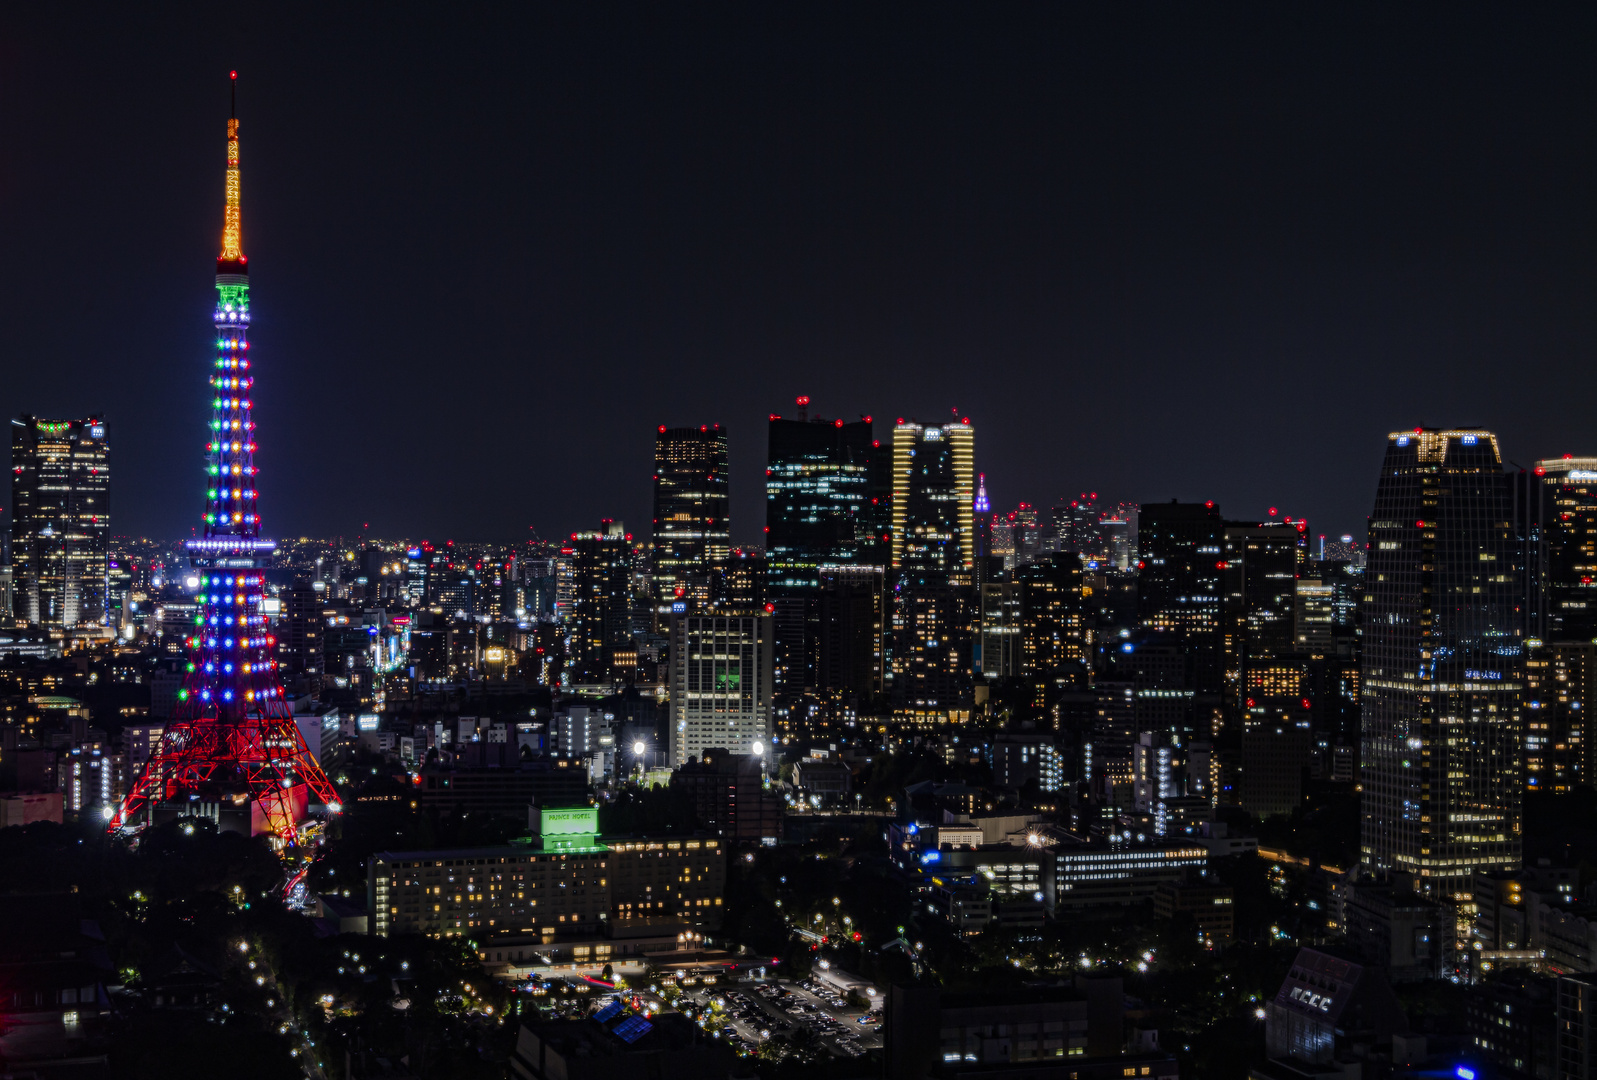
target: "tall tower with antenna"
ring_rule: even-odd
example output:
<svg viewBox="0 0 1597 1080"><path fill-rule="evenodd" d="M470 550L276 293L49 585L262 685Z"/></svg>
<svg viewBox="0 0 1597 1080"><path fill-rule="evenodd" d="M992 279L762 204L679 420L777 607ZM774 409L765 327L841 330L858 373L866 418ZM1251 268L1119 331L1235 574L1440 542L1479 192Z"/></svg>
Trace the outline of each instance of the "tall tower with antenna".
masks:
<svg viewBox="0 0 1597 1080"><path fill-rule="evenodd" d="M255 370L247 338L250 316L248 265L241 244L239 126L236 116L236 72L231 72L234 106L227 127L227 161L222 249L216 263L215 354L210 381L213 398L206 453L207 497L203 537L186 542L200 605L187 639L187 676L159 749L110 821L111 831L133 830L151 821L161 804L197 804L190 812L250 811L254 830L271 833L287 853L299 843L299 824L312 803L338 813L338 795L310 752L294 721L273 657L275 638L263 612L265 571L271 564L276 542L260 537L251 395Z"/></svg>

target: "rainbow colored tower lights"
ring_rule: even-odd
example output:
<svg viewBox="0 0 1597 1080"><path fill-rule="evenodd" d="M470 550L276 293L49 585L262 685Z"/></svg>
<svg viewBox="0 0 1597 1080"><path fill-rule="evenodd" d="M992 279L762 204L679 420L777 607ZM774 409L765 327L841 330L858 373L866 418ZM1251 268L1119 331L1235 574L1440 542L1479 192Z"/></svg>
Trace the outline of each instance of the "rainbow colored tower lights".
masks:
<svg viewBox="0 0 1597 1080"><path fill-rule="evenodd" d="M201 607L186 643L189 654L186 679L159 750L111 820L112 832L146 825L162 806L176 805L179 814L195 803L220 815L224 807L249 808L253 831L271 833L288 849L299 844L301 823L313 803L334 814L340 810L337 794L301 737L283 692L273 652L276 642L263 611L266 576L276 544L260 538L251 393L254 381L247 334L250 318L248 268L241 244L239 126L236 115L228 120L227 166L222 250L216 265L216 357L210 382L213 394L209 441L206 445L207 497L204 537L187 543Z"/></svg>

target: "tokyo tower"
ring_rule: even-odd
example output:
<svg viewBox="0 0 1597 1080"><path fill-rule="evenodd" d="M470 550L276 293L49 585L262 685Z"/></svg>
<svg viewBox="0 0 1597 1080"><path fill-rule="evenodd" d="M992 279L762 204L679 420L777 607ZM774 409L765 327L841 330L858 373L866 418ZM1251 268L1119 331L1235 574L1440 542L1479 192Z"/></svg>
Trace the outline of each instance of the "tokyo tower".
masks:
<svg viewBox="0 0 1597 1080"><path fill-rule="evenodd" d="M248 268L241 246L239 142L236 112L236 76L232 73L235 107L227 126L227 161L222 249L216 263L215 358L210 383L214 397L206 453L207 505L203 538L186 542L193 579L197 579L199 609L187 638L187 675L158 751L110 821L112 833L147 825L162 802L200 800L250 810L255 832L269 832L285 850L298 844L299 824L312 802L338 814L338 795L310 752L292 717L272 654L276 641L263 612L265 569L271 565L275 542L260 538L251 393L254 377L247 332L250 320Z"/></svg>

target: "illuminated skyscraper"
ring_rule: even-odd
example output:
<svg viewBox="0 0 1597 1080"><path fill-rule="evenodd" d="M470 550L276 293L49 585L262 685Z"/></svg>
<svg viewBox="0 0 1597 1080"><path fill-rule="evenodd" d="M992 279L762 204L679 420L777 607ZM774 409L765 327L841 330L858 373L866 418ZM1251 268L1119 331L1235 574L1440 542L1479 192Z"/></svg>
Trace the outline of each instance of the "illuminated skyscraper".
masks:
<svg viewBox="0 0 1597 1080"><path fill-rule="evenodd" d="M247 260L241 249L240 184L238 120L228 120L224 229L216 270L217 299L213 320L216 354L209 381L213 398L206 454L207 498L203 537L186 543L199 588L199 609L185 643L188 650L187 677L158 752L110 822L112 831L142 824L158 804L184 797L218 804L240 795L253 803L252 830L272 833L287 852L297 847L298 822L312 801L338 813L337 796L295 725L273 657L277 640L263 613L265 570L271 563L276 542L260 538L251 396L255 374L247 334L251 314Z"/></svg>
<svg viewBox="0 0 1597 1080"><path fill-rule="evenodd" d="M630 648L632 640L629 630L632 575L633 539L620 522L602 521L600 530L573 534L562 555L570 560L573 582L572 608L565 618L568 632L567 647L571 669L564 681L570 683L598 684L610 680L616 651Z"/></svg>
<svg viewBox="0 0 1597 1080"><path fill-rule="evenodd" d="M919 575L973 572L977 543L974 522L975 482L973 428L967 418L957 423L934 426L900 420L894 428L891 566Z"/></svg>
<svg viewBox="0 0 1597 1080"><path fill-rule="evenodd" d="M975 635L980 599L973 584L977 543L974 518L973 430L968 419L941 427L899 421L893 438L892 557L897 576L893 606L893 650L891 668L896 715L905 721L933 725L960 716L968 702L974 671Z"/></svg>
<svg viewBox="0 0 1597 1080"><path fill-rule="evenodd" d="M11 544L13 615L34 625L59 628L107 624L108 615L109 466L104 419L95 417L79 420L44 420L24 415L12 421Z"/></svg>
<svg viewBox="0 0 1597 1080"><path fill-rule="evenodd" d="M1362 738L1362 858L1372 870L1413 872L1418 887L1436 896L1469 895L1471 874L1479 871L1518 870L1521 858L1522 739L1521 698L1526 675L1519 600L1520 548L1514 527L1512 495L1495 436L1488 431L1417 429L1390 434L1370 524L1364 628Z"/></svg>
<svg viewBox="0 0 1597 1080"><path fill-rule="evenodd" d="M1539 585L1540 596L1530 598L1541 616L1531 631L1546 641L1597 642L1597 458L1563 458L1537 461L1534 471L1534 506L1532 584Z"/></svg>
<svg viewBox="0 0 1597 1080"><path fill-rule="evenodd" d="M655 454L653 536L653 583L660 615L670 615L673 603L684 602L691 611L705 611L711 601L712 585L717 573L725 569L730 552L727 437L721 425L675 428L658 427Z"/></svg>

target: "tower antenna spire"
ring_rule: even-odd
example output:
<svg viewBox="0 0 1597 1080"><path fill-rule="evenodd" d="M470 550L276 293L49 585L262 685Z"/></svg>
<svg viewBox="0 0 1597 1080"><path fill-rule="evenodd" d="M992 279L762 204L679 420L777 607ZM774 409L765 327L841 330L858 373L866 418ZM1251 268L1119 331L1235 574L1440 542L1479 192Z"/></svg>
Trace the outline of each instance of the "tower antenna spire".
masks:
<svg viewBox="0 0 1597 1080"><path fill-rule="evenodd" d="M237 70L230 72L231 102L230 118L227 123L227 165L225 191L224 224L221 253L218 259L218 272L244 273L247 261L241 250L240 175L239 158L239 122L236 116L236 86Z"/></svg>

